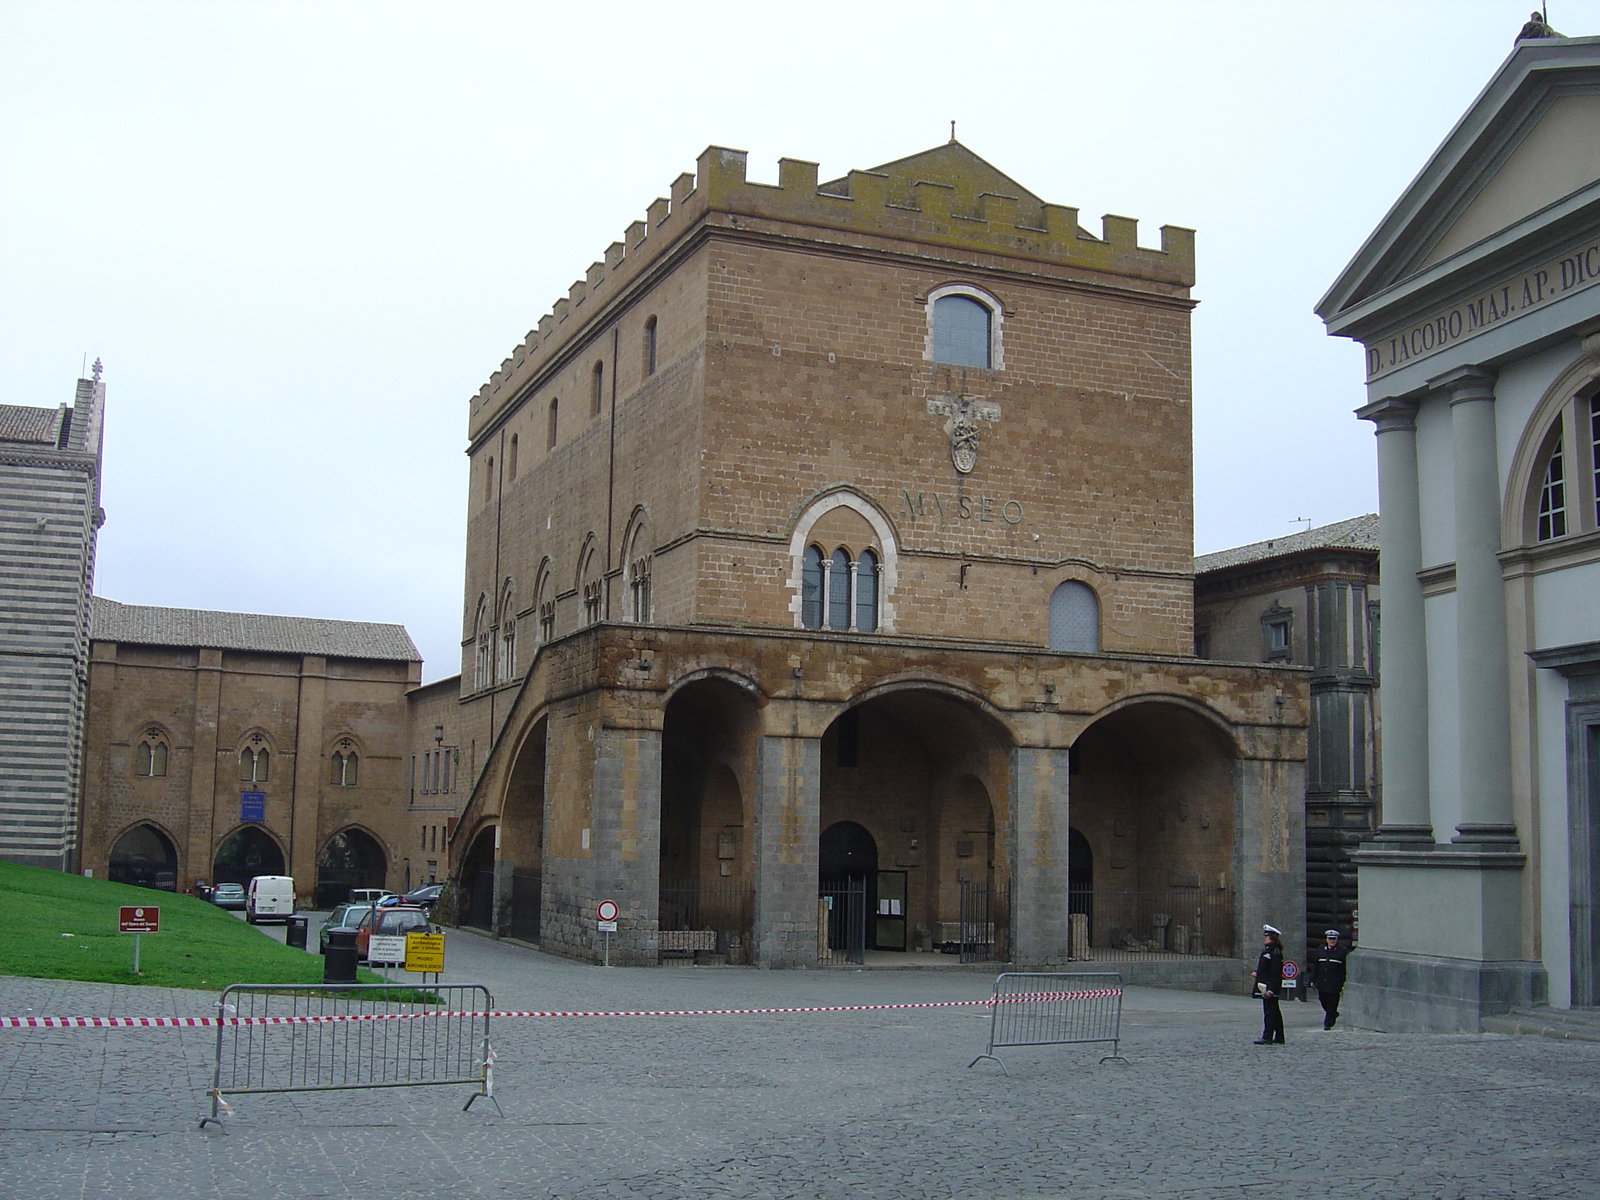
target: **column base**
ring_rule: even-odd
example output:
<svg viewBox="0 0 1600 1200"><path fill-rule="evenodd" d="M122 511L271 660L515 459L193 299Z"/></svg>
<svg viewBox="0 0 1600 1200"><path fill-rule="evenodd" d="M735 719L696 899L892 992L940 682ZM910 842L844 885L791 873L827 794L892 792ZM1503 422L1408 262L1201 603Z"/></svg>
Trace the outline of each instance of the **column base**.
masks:
<svg viewBox="0 0 1600 1200"><path fill-rule="evenodd" d="M1409 847L1426 845L1430 848L1434 843L1434 835L1431 825L1385 824L1379 826L1373 841L1387 845L1404 845Z"/></svg>
<svg viewBox="0 0 1600 1200"><path fill-rule="evenodd" d="M1505 823L1463 823L1457 826L1457 833L1452 839L1452 844L1481 846L1515 853L1520 851L1520 843L1515 824Z"/></svg>
<svg viewBox="0 0 1600 1200"><path fill-rule="evenodd" d="M1345 989L1341 1015L1347 1024L1360 1028L1399 1033L1428 1032L1483 1033L1483 1019L1548 1001L1548 975L1542 963L1531 961L1484 961L1430 956L1394 951L1359 949L1349 958L1349 979Z"/></svg>

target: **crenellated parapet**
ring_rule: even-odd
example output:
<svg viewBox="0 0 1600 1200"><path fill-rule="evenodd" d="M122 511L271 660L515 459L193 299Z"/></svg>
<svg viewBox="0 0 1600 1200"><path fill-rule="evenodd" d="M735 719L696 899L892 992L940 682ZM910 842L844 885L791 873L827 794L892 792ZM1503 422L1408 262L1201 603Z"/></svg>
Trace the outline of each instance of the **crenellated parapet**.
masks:
<svg viewBox="0 0 1600 1200"><path fill-rule="evenodd" d="M699 155L696 172L678 175L665 197L658 198L552 307L472 399L469 429L472 436L534 375L687 234L702 224L749 231L767 228L804 236L804 226L828 231L830 241L850 240L869 247L895 242L920 243L991 259L1019 259L1123 286L1175 296L1194 282L1194 231L1179 226L1161 226L1160 248L1140 247L1136 219L1104 215L1098 237L1080 226L1078 209L1042 201L957 142L871 170L854 170L839 179L820 182L817 163L781 158L776 185L749 181L746 152L712 146Z"/></svg>

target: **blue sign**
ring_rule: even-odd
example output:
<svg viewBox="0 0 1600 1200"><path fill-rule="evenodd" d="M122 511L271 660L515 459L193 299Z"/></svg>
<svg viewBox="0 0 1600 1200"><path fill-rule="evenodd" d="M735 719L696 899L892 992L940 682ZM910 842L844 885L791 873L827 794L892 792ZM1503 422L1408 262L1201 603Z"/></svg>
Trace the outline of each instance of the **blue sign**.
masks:
<svg viewBox="0 0 1600 1200"><path fill-rule="evenodd" d="M241 822L252 823L264 823L265 794L261 792L246 791L241 793L240 818Z"/></svg>

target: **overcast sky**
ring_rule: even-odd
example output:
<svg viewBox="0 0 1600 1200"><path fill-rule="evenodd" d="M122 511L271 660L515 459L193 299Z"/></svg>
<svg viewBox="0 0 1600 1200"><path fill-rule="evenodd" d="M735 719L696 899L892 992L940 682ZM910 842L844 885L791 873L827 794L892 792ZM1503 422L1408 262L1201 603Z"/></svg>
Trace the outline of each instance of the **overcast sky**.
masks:
<svg viewBox="0 0 1600 1200"><path fill-rule="evenodd" d="M1203 553L1376 509L1371 428L1350 415L1361 399L1359 351L1325 335L1311 308L1511 49L1528 0L1390 0L1386 3L1005 2L650 4L0 2L0 402L52 406L69 399L85 359L104 358L109 396L97 592L123 602L402 622L420 645L430 680L459 670L467 401L530 327L709 143L749 150L751 178L775 183L780 155L819 161L826 179L944 142L953 117L961 141L1048 201L1077 206L1091 231L1105 211L1137 217L1148 246L1164 222L1199 230L1194 336L1197 551ZM1570 35L1600 34L1600 0L1552 0L1550 22Z"/></svg>

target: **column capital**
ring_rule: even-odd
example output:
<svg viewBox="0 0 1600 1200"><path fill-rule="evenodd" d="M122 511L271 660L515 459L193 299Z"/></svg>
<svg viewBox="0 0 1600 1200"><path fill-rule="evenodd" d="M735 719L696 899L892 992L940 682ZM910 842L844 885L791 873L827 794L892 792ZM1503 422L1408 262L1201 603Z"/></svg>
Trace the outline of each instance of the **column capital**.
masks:
<svg viewBox="0 0 1600 1200"><path fill-rule="evenodd" d="M1429 388L1448 393L1450 404L1484 400L1493 401L1497 371L1473 365L1467 365L1428 380Z"/></svg>
<svg viewBox="0 0 1600 1200"><path fill-rule="evenodd" d="M1376 434L1399 431L1415 430L1415 417L1419 404L1418 400L1401 397L1388 397L1368 404L1354 411L1358 418L1374 422Z"/></svg>

